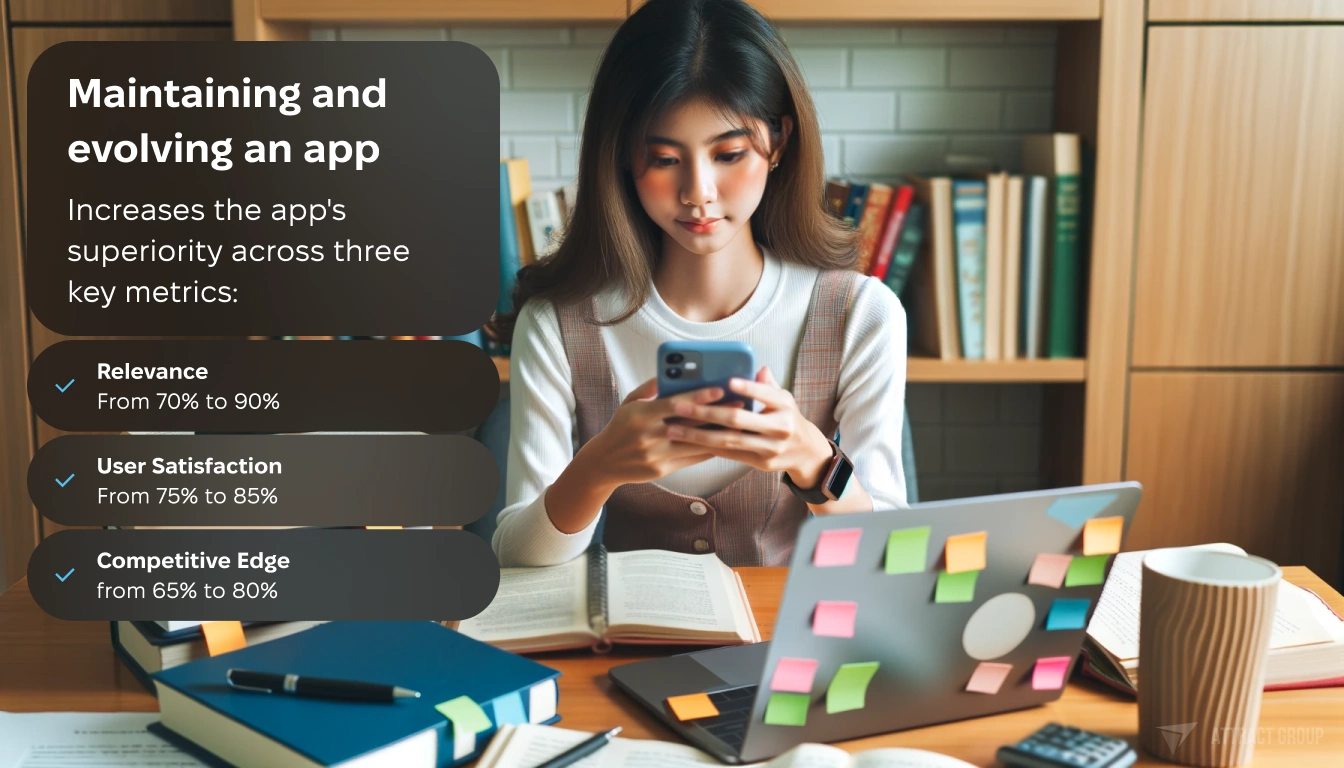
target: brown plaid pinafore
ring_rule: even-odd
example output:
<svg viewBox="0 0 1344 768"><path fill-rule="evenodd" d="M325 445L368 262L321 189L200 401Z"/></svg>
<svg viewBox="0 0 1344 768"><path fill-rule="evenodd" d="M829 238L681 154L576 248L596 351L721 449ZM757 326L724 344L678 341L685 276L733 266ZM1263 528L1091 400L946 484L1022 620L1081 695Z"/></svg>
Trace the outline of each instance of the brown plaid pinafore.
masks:
<svg viewBox="0 0 1344 768"><path fill-rule="evenodd" d="M677 493L650 482L621 485L607 501L604 541L609 550L663 549L697 554L714 551L729 566L788 566L798 529L810 511L782 482L782 471L768 472L753 468L720 491L706 498ZM795 361L792 392L803 415L829 437L838 429L833 410L837 401L846 317L859 277L854 271L820 271L812 294L803 336ZM595 317L595 303L578 301L557 311L564 346L569 360L575 397L578 439L580 447L605 427L621 402L599 327L585 320L585 303Z"/></svg>

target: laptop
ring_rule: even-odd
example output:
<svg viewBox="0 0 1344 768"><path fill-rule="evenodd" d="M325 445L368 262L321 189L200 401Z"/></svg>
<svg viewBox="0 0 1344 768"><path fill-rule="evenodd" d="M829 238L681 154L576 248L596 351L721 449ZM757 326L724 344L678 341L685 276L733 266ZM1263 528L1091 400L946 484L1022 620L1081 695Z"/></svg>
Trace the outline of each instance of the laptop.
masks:
<svg viewBox="0 0 1344 768"><path fill-rule="evenodd" d="M611 679L680 735L728 764L767 760L803 742L832 742L1036 706L1058 698L1077 658L1105 576L1131 522L1142 492L1138 482L1126 482L925 503L894 511L811 517L800 529L771 642L706 650L623 665L609 670ZM683 722L674 715L667 698L705 692L720 714Z"/></svg>

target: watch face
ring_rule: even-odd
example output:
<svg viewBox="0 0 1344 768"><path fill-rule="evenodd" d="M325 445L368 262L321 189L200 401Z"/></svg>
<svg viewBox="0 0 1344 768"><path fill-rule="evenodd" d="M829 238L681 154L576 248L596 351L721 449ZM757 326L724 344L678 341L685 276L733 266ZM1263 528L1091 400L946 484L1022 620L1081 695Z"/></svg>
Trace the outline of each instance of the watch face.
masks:
<svg viewBox="0 0 1344 768"><path fill-rule="evenodd" d="M853 471L853 464L847 459L842 459L836 463L833 472L829 481L826 485L826 488L834 498L838 498L844 491L851 476Z"/></svg>

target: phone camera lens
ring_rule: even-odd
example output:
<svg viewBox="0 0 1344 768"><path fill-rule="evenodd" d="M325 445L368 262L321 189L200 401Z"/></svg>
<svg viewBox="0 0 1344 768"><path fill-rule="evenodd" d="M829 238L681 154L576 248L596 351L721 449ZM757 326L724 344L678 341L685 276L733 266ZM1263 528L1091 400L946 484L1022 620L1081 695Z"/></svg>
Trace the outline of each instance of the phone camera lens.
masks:
<svg viewBox="0 0 1344 768"><path fill-rule="evenodd" d="M665 370L666 378L672 379L676 379L680 377L682 372L680 368L672 367Z"/></svg>
<svg viewBox="0 0 1344 768"><path fill-rule="evenodd" d="M670 364L678 364L684 361L684 356L680 353L671 353L666 357L666 362Z"/></svg>

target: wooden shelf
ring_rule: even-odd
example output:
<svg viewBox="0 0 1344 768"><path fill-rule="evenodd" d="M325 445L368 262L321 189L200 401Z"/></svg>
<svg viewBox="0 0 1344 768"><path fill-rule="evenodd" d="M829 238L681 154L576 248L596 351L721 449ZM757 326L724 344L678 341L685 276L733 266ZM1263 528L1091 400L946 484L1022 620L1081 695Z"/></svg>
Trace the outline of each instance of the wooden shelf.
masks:
<svg viewBox="0 0 1344 768"><path fill-rule="evenodd" d="M440 23L461 21L522 23L531 22L600 22L623 21L627 16L627 0L566 0L562 2L547 0L413 0L251 0L259 5L259 17L264 22L305 22L319 24L336 24L354 22L371 22L380 25Z"/></svg>
<svg viewBox="0 0 1344 768"><path fill-rule="evenodd" d="M909 357L908 362L907 381L918 383L1082 383L1085 379L1086 360L1082 359L1021 360L988 362L982 361L946 361L924 357ZM505 357L493 357L502 384L509 382L510 360Z"/></svg>
<svg viewBox="0 0 1344 768"><path fill-rule="evenodd" d="M526 23L531 22L619 22L642 3L636 0L576 0L561 2L546 0L412 0L250 0L257 5L262 22L301 22L319 24L370 22L381 25L468 22ZM1102 0L907 0L896 4L886 0L852 0L839 4L820 4L812 0L755 0L754 5L772 21L845 23L883 21L1031 21L1100 20Z"/></svg>
<svg viewBox="0 0 1344 768"><path fill-rule="evenodd" d="M967 360L945 361L935 358L911 356L907 364L907 381L914 383L1081 383L1085 381L1086 363L1084 359L1061 359L993 361L975 361Z"/></svg>

